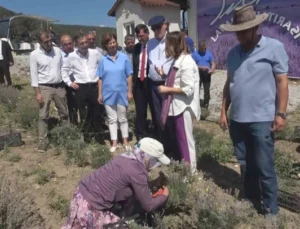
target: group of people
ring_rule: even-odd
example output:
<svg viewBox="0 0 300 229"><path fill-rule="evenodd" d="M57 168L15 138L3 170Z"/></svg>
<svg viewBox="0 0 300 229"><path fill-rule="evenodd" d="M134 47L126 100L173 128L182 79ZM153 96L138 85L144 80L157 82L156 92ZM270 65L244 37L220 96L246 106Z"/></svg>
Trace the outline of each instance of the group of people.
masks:
<svg viewBox="0 0 300 229"><path fill-rule="evenodd" d="M45 144L50 101L54 101L63 124L67 124L69 120L75 124L78 110L80 118L85 127L84 132L97 131L105 126L104 120L107 115L111 141L110 152L114 152L119 148L118 139L118 122L123 140L124 152L88 176L82 179L71 202L69 217L64 229L79 228L101 228L107 224L117 222L121 217L131 215L136 199L145 211L150 212L166 204L170 191L165 186L162 194L154 198L149 189L148 172L161 165L168 165L171 157L187 162L194 175L197 170L195 142L193 135L193 122L200 119L200 103L199 92L201 83L205 87L204 106L209 107L209 86L212 74L216 67L212 54L206 50L205 41L200 42L199 51L192 51L184 33L179 31L167 32L168 23L163 16L154 16L147 25L141 24L135 27L135 36L127 36L125 42L127 47L123 50L119 49L115 33L107 33L102 36L101 42L102 52L95 46L95 34L81 35L76 38L74 49L71 37L66 35L61 38L62 50L52 46L50 33L42 31L39 36L40 48L31 53L30 64L32 82L40 108L39 123L40 151L46 151ZM223 130L229 129L236 156L241 165L245 196L252 201L262 202L267 219L274 221L279 211L277 200L277 181L274 163L274 132L282 130L285 124L288 95L288 57L283 44L277 40L257 34L259 24L268 18L268 14L256 15L252 6L244 6L235 8L233 23L221 25L223 31L235 32L240 44L234 47L227 56L228 74L224 89L220 125ZM135 132L138 142L134 147L130 146L128 139L128 127L127 112L129 101L134 99L136 111ZM150 138L147 121L147 110L149 106L156 139ZM116 203L121 204L122 208L120 215L115 214L112 209ZM149 26L154 33L154 38L149 39ZM230 106L230 119L226 117ZM135 44L135 37L140 41Z"/></svg>

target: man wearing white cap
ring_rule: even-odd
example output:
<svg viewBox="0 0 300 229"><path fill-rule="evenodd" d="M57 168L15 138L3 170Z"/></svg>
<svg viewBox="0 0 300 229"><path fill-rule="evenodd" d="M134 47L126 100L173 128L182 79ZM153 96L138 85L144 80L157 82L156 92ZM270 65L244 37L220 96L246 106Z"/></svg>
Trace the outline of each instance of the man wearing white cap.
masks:
<svg viewBox="0 0 300 229"><path fill-rule="evenodd" d="M132 213L134 200L138 201L143 209L147 212L152 212L165 204L169 195L168 187L163 187L163 194L154 198L149 190L148 181L148 172L161 165L170 165L170 159L164 153L164 149L162 144L154 139L150 138L143 138L138 143L132 152L122 154L98 169L88 176L82 179L77 189L71 202L69 217L67 223L62 229L77 227L83 228L101 228L107 224L119 222L120 217L128 217ZM121 214L117 216L111 210L115 203L121 204L122 208Z"/></svg>
<svg viewBox="0 0 300 229"><path fill-rule="evenodd" d="M223 96L223 101L220 124L223 129L227 129L228 126L226 114L231 103L230 120L230 134L234 147L235 154L241 165L242 170L245 174L244 179L244 189L246 197L256 203L260 203L262 198L267 219L271 219L272 223L279 211L277 200L277 193L278 187L274 159L274 132L283 130L285 126L286 113L288 97L288 81L287 76L289 59L283 44L277 40L257 34L259 24L260 24L268 18L267 12L256 16L253 6L247 6L237 7L234 12L233 24L224 24L220 26L224 31L234 32L240 44L234 47L229 53L227 59L228 76L224 87Z"/></svg>

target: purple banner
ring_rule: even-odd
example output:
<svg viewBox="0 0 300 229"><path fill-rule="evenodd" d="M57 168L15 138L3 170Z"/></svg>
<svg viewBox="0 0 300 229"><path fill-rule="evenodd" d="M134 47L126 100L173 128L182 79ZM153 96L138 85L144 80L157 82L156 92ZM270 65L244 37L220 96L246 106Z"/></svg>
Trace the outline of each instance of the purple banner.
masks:
<svg viewBox="0 0 300 229"><path fill-rule="evenodd" d="M223 32L219 27L223 23L232 23L233 10L238 6L246 4L252 4L258 14L265 12L269 12L269 18L260 26L260 30L259 32L265 36L274 38L284 43L287 52L290 59L289 64L289 76L300 78L300 12L300 0L220 0L197 0L197 16L198 40L206 40L208 45L208 49L213 52L217 65L217 69L226 69L226 58L228 51L238 43L234 33Z"/></svg>

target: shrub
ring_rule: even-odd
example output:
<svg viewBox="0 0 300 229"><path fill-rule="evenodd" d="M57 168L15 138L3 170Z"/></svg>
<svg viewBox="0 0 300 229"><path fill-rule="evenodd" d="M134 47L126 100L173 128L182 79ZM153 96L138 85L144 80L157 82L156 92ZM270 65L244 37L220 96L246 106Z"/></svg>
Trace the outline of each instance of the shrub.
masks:
<svg viewBox="0 0 300 229"><path fill-rule="evenodd" d="M55 172L53 171L50 172L45 169L40 168L36 169L33 173L37 176L35 178L36 183L40 184L38 185L43 185L47 183L53 178L54 178L55 174Z"/></svg>
<svg viewBox="0 0 300 229"><path fill-rule="evenodd" d="M69 145L69 141L74 142L72 141L77 141L81 140L81 134L80 130L76 127L72 125L68 125L64 126L58 126L52 129L49 133L49 142L55 146L61 146L66 147L64 146Z"/></svg>
<svg viewBox="0 0 300 229"><path fill-rule="evenodd" d="M17 106L18 101L20 97L20 92L16 89L12 87L2 86L0 84L0 105L3 105L8 112L11 112L15 110Z"/></svg>
<svg viewBox="0 0 300 229"><path fill-rule="evenodd" d="M15 118L16 120L21 126L23 128L26 130L34 129L37 130L37 126L39 117L39 109L37 104L33 101L22 101L22 102L18 104L15 115L16 116Z"/></svg>
<svg viewBox="0 0 300 229"><path fill-rule="evenodd" d="M76 140L68 140L65 147L66 150L67 158L65 162L66 165L73 163L80 167L82 167L86 166L90 164L89 157L89 155L86 148L87 148L87 144L85 142Z"/></svg>
<svg viewBox="0 0 300 229"><path fill-rule="evenodd" d="M294 137L294 129L296 128L290 125L287 125L285 129L284 130L280 132L276 132L275 137L276 140L283 140L292 141Z"/></svg>
<svg viewBox="0 0 300 229"><path fill-rule="evenodd" d="M54 195L51 200L49 204L49 207L53 210L59 213L61 217L65 217L68 216L69 206L69 202L61 196L59 195L54 194Z"/></svg>
<svg viewBox="0 0 300 229"><path fill-rule="evenodd" d="M11 162L19 162L22 158L19 153L14 153L10 154L7 158L8 161Z"/></svg>
<svg viewBox="0 0 300 229"><path fill-rule="evenodd" d="M194 136L196 144L196 148L197 156L199 160L203 160L216 161L220 163L226 163L231 161L233 153L233 147L230 141L225 139L220 140L215 138L214 137L212 133L210 133L203 129L197 129L195 132Z"/></svg>
<svg viewBox="0 0 300 229"><path fill-rule="evenodd" d="M44 220L40 214L39 210L34 202L33 198L26 192L26 188L16 184L12 188L12 186L8 181L1 177L0 180L0 228L7 229L15 229L32 228L30 229L39 228L46 228L45 225Z"/></svg>
<svg viewBox="0 0 300 229"><path fill-rule="evenodd" d="M88 148L90 148L90 161L92 168L98 168L105 164L109 161L111 160L111 154L107 146L99 145L92 145Z"/></svg>
<svg viewBox="0 0 300 229"><path fill-rule="evenodd" d="M293 167L293 159L289 153L280 151L281 150L275 150L275 155L274 155L276 171L277 171L277 175L282 178L290 178L294 170Z"/></svg>

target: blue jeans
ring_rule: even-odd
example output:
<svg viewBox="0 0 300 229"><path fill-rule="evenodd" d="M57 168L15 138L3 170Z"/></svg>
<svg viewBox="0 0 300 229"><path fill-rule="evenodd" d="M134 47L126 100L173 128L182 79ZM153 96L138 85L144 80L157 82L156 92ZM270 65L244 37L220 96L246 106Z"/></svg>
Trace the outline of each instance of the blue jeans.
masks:
<svg viewBox="0 0 300 229"><path fill-rule="evenodd" d="M279 211L278 202L277 204L278 187L274 159L274 136L271 130L273 122L240 123L231 120L229 130L233 145L235 154L241 166L241 171L244 171L244 190L247 198L254 201L261 201L262 198L266 213L270 213L276 215Z"/></svg>

